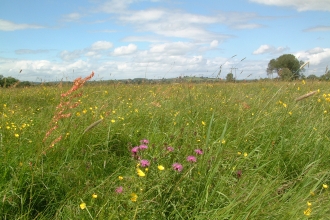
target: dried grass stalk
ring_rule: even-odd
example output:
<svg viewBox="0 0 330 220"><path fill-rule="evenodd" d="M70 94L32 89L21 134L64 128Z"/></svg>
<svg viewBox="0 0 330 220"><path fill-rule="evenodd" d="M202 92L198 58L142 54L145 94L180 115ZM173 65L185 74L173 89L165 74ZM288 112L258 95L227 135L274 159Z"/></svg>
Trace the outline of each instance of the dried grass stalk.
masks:
<svg viewBox="0 0 330 220"><path fill-rule="evenodd" d="M295 101L299 101L311 96L317 93L317 91L313 91L309 93L308 93L297 98L296 99Z"/></svg>
<svg viewBox="0 0 330 220"><path fill-rule="evenodd" d="M86 128L83 133L86 133L87 132L96 126L104 120L102 119L99 120L93 123Z"/></svg>

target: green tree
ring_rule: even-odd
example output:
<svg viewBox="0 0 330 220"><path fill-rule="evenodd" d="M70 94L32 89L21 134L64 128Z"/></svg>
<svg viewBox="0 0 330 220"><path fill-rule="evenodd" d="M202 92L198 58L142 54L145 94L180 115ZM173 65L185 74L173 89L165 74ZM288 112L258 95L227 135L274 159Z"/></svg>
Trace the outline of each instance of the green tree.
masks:
<svg viewBox="0 0 330 220"><path fill-rule="evenodd" d="M235 79L232 73L228 73L226 77L226 81L228 82L232 82L236 80Z"/></svg>
<svg viewBox="0 0 330 220"><path fill-rule="evenodd" d="M9 87L19 81L19 80L12 77L3 77L1 74L0 77L0 86L3 87L7 87L5 88Z"/></svg>
<svg viewBox="0 0 330 220"><path fill-rule="evenodd" d="M313 80L317 80L318 78L316 75L312 74L308 76L307 75L307 79Z"/></svg>
<svg viewBox="0 0 330 220"><path fill-rule="evenodd" d="M304 68L300 68L304 63L303 61L299 61L294 55L290 54L284 54L277 58L269 61L268 66L266 71L268 76L272 76L272 75L275 71L282 80L298 79L302 74L304 70Z"/></svg>
<svg viewBox="0 0 330 220"><path fill-rule="evenodd" d="M330 79L330 70L328 71L324 74L325 75L320 76L320 79L324 81L329 81Z"/></svg>

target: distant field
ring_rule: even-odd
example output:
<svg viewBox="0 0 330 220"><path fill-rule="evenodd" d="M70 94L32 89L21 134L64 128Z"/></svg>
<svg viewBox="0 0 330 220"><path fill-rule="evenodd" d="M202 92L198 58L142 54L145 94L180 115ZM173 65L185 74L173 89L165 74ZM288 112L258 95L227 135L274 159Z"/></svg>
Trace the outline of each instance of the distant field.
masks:
<svg viewBox="0 0 330 220"><path fill-rule="evenodd" d="M309 216L313 219L330 219L330 171L329 167L330 149L330 84L325 82L296 81L294 82L212 83L141 84L137 85L123 84L101 85L86 84L81 88L70 93L71 86L39 86L28 88L0 89L0 219L238 219L303 219ZM299 97L316 90L314 95L294 101ZM61 94L68 95L61 98Z"/></svg>

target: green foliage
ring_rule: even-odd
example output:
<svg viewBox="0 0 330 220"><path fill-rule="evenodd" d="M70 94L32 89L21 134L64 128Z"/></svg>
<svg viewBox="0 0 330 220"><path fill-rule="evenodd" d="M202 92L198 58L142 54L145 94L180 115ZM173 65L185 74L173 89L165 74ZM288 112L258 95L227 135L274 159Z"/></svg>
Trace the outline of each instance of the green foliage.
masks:
<svg viewBox="0 0 330 220"><path fill-rule="evenodd" d="M319 79L319 77L315 76L317 75L312 74L306 77L308 78L306 79L315 80Z"/></svg>
<svg viewBox="0 0 330 220"><path fill-rule="evenodd" d="M0 211L2 219L304 219L308 209L307 201L311 203L310 218L321 219L330 214L330 198L329 194L330 176L328 167L330 154L330 136L327 122L330 118L330 90L327 82L314 83L307 81L293 83L268 81L249 83L226 83L136 84L84 84L82 95L70 96L69 103L81 103L64 111L71 116L57 121L58 128L43 142L63 93L69 90L69 86L42 86L3 89L0 94ZM132 148L140 145L140 139L149 139L148 149L138 151L137 157L132 156ZM147 170L140 164L139 168L146 175L141 177L137 175L138 158L147 160L151 163ZM293 101L298 97L319 88L320 92L298 102ZM182 163L183 169L180 173L172 168L173 163ZM62 134L62 139L50 148L50 142ZM197 163L186 161L189 155L197 156ZM104 119L84 133L85 129L100 119ZM203 155L197 155L194 149L202 149ZM137 195L136 201L132 201L132 192ZM159 165L165 166L165 170L158 170ZM119 193L115 190L121 186L123 191ZM81 209L79 205L84 203L87 208ZM174 151L167 150L170 145Z"/></svg>
<svg viewBox="0 0 330 220"><path fill-rule="evenodd" d="M231 82L235 81L235 79L232 73L228 73L226 76L226 80L227 82Z"/></svg>
<svg viewBox="0 0 330 220"><path fill-rule="evenodd" d="M18 80L12 77L3 77L3 75L0 75L0 87L4 87L7 88L13 85L18 82Z"/></svg>
<svg viewBox="0 0 330 220"><path fill-rule="evenodd" d="M321 79L319 80L328 81L330 80L330 70L328 71L323 75L319 78Z"/></svg>
<svg viewBox="0 0 330 220"><path fill-rule="evenodd" d="M294 55L290 54L285 54L275 59L270 60L268 64L267 70L266 70L268 75L272 75L275 71L282 80L297 79L301 76L303 71L304 71L304 68L300 69L300 68L304 63L303 61L299 61Z"/></svg>

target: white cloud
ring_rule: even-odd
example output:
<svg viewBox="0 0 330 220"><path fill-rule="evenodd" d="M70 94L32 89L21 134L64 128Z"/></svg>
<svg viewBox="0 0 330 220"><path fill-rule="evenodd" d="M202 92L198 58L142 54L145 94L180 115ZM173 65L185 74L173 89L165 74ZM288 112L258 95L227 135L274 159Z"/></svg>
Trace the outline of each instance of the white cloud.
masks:
<svg viewBox="0 0 330 220"><path fill-rule="evenodd" d="M113 44L111 42L105 41L98 41L94 43L91 46L91 50L107 50L113 47Z"/></svg>
<svg viewBox="0 0 330 220"><path fill-rule="evenodd" d="M10 21L5 20L1 19L0 20L0 31L11 31L27 29L37 29L44 28L43 26L30 24L17 24Z"/></svg>
<svg viewBox="0 0 330 220"><path fill-rule="evenodd" d="M318 48L309 49L311 50L297 52L295 55L300 60L309 61L310 63L310 65L318 65L322 63L326 64L327 66L330 62L330 48L324 48L316 47Z"/></svg>
<svg viewBox="0 0 330 220"><path fill-rule="evenodd" d="M61 52L60 55L61 59L65 61L72 61L76 59L80 58L83 52L81 50L77 50L70 52L66 50L65 50Z"/></svg>
<svg viewBox="0 0 330 220"><path fill-rule="evenodd" d="M326 31L330 31L330 26L315 26L317 27L312 27L304 30L302 31L309 32L313 32Z"/></svg>
<svg viewBox="0 0 330 220"><path fill-rule="evenodd" d="M249 0L252 2L263 4L276 6L293 7L297 10L300 11L316 10L323 11L330 11L330 1L328 0Z"/></svg>
<svg viewBox="0 0 330 220"><path fill-rule="evenodd" d="M20 54L18 55L27 54L36 54L43 53L47 53L50 51L48 50L44 50L40 49L36 50L26 49L18 49L20 50L15 50L15 54Z"/></svg>
<svg viewBox="0 0 330 220"><path fill-rule="evenodd" d="M218 40L213 40L210 44L211 49L212 48L216 48L217 47L219 43Z"/></svg>
<svg viewBox="0 0 330 220"><path fill-rule="evenodd" d="M79 21L79 20L82 16L81 14L77 13L69 13L71 14L67 14L62 16L62 20L66 22L74 22Z"/></svg>
<svg viewBox="0 0 330 220"><path fill-rule="evenodd" d="M118 56L131 54L135 52L137 50L137 46L134 44L130 44L127 46L123 46L116 48L115 49L113 54L115 55L113 56Z"/></svg>
<svg viewBox="0 0 330 220"><path fill-rule="evenodd" d="M278 53L282 53L290 48L286 47L277 47L277 48L273 46L269 45L265 44L267 45L261 45L258 49L253 52L254 55L256 55L268 53L276 54Z"/></svg>
<svg viewBox="0 0 330 220"><path fill-rule="evenodd" d="M237 29L254 29L264 27L263 25L257 24L242 23L240 24L235 24L231 26L232 28Z"/></svg>
<svg viewBox="0 0 330 220"><path fill-rule="evenodd" d="M120 13L126 10L131 3L133 3L133 0L109 0L111 1L107 1L99 7L96 11L100 11L108 13Z"/></svg>
<svg viewBox="0 0 330 220"><path fill-rule="evenodd" d="M168 55L182 55L192 51L196 48L195 44L187 42L174 42L172 43L156 44L151 47L149 51L152 53L160 53Z"/></svg>

